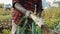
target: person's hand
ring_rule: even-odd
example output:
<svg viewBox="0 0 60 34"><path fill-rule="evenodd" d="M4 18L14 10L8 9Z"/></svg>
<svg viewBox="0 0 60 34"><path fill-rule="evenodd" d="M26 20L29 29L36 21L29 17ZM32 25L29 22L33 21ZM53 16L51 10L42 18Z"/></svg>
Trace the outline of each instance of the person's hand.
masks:
<svg viewBox="0 0 60 34"><path fill-rule="evenodd" d="M42 27L40 26L44 25L44 22L42 18L40 18L33 14L31 14L31 17L34 22L39 26Z"/></svg>
<svg viewBox="0 0 60 34"><path fill-rule="evenodd" d="M31 15L33 12L29 10L27 10L25 16L29 18L31 18Z"/></svg>

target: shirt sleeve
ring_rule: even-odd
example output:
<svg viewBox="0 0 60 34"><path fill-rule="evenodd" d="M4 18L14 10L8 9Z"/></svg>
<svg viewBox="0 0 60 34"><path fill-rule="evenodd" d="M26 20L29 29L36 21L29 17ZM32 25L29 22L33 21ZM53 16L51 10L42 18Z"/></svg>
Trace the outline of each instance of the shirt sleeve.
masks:
<svg viewBox="0 0 60 34"><path fill-rule="evenodd" d="M12 6L15 10L15 5L16 3L20 3L20 0L13 0L13 3L12 1L13 6Z"/></svg>

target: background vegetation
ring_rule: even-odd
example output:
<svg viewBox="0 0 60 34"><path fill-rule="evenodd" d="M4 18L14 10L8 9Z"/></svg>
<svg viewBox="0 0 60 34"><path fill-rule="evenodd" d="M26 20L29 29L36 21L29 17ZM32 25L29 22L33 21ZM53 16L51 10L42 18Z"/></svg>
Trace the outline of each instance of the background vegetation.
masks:
<svg viewBox="0 0 60 34"><path fill-rule="evenodd" d="M5 8L0 8L0 34L11 34L11 30L12 24L11 26L12 20L11 21L12 18L12 8L11 10L7 10L7 11L3 9Z"/></svg>
<svg viewBox="0 0 60 34"><path fill-rule="evenodd" d="M44 10L42 14L42 15L44 19L45 25L46 25L50 28L56 30L60 32L60 6L58 7L51 7L47 9Z"/></svg>

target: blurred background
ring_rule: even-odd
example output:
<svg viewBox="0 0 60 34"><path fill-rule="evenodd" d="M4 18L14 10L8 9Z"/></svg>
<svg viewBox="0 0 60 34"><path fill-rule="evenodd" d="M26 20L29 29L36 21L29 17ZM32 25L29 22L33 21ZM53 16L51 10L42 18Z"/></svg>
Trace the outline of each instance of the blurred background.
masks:
<svg viewBox="0 0 60 34"><path fill-rule="evenodd" d="M58 31L58 34L60 34L60 0L43 0L42 2L44 3L42 4L43 6L44 11L43 11L42 15L44 19L45 25L46 25L51 29L56 30L54 31Z"/></svg>
<svg viewBox="0 0 60 34"><path fill-rule="evenodd" d="M12 0L0 0L0 34L11 34L11 30L12 24L11 25L12 21Z"/></svg>
<svg viewBox="0 0 60 34"><path fill-rule="evenodd" d="M60 34L60 0L42 0L42 5L44 10L42 14L42 15L44 19L45 25L46 25L50 28L59 32ZM0 34L11 34L11 30L12 24L11 26L12 20L12 0L3 0L5 1L1 0L0 1Z"/></svg>

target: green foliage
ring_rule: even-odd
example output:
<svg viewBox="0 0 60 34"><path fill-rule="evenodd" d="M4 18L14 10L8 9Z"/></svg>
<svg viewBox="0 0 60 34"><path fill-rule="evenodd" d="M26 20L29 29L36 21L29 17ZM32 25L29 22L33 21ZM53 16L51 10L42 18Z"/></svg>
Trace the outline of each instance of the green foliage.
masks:
<svg viewBox="0 0 60 34"><path fill-rule="evenodd" d="M42 30L39 26L36 26L36 31L37 33L35 34L44 34Z"/></svg>
<svg viewBox="0 0 60 34"><path fill-rule="evenodd" d="M54 30L57 30L59 34L60 34L60 23L59 21L58 25L55 26Z"/></svg>
<svg viewBox="0 0 60 34"><path fill-rule="evenodd" d="M6 15L4 16L0 16L0 21L3 20L7 20L12 18L12 16L10 15Z"/></svg>
<svg viewBox="0 0 60 34"><path fill-rule="evenodd" d="M6 28L4 27L9 26L10 26L11 21L10 21L12 18L12 10L10 11L5 11L4 8L0 8L0 27ZM11 34L10 27L8 28L10 29L3 29L3 33L0 33L1 34ZM8 26L8 24L9 24L9 25Z"/></svg>
<svg viewBox="0 0 60 34"><path fill-rule="evenodd" d="M11 34L11 31L6 29L4 29L3 32L3 34Z"/></svg>
<svg viewBox="0 0 60 34"><path fill-rule="evenodd" d="M44 16L44 21L46 25L52 29L54 29L57 24L58 26L58 24L60 21L60 8L58 7L59 8L54 7L56 8L52 7L50 8L49 8L45 10L44 10L42 15Z"/></svg>
<svg viewBox="0 0 60 34"><path fill-rule="evenodd" d="M0 15L11 15L13 13L10 11L5 11L2 9L0 9Z"/></svg>
<svg viewBox="0 0 60 34"><path fill-rule="evenodd" d="M1 5L0 8L3 8Z"/></svg>
<svg viewBox="0 0 60 34"><path fill-rule="evenodd" d="M2 8L0 8L0 21L3 20L11 19L12 17L12 10L10 11L6 11Z"/></svg>

